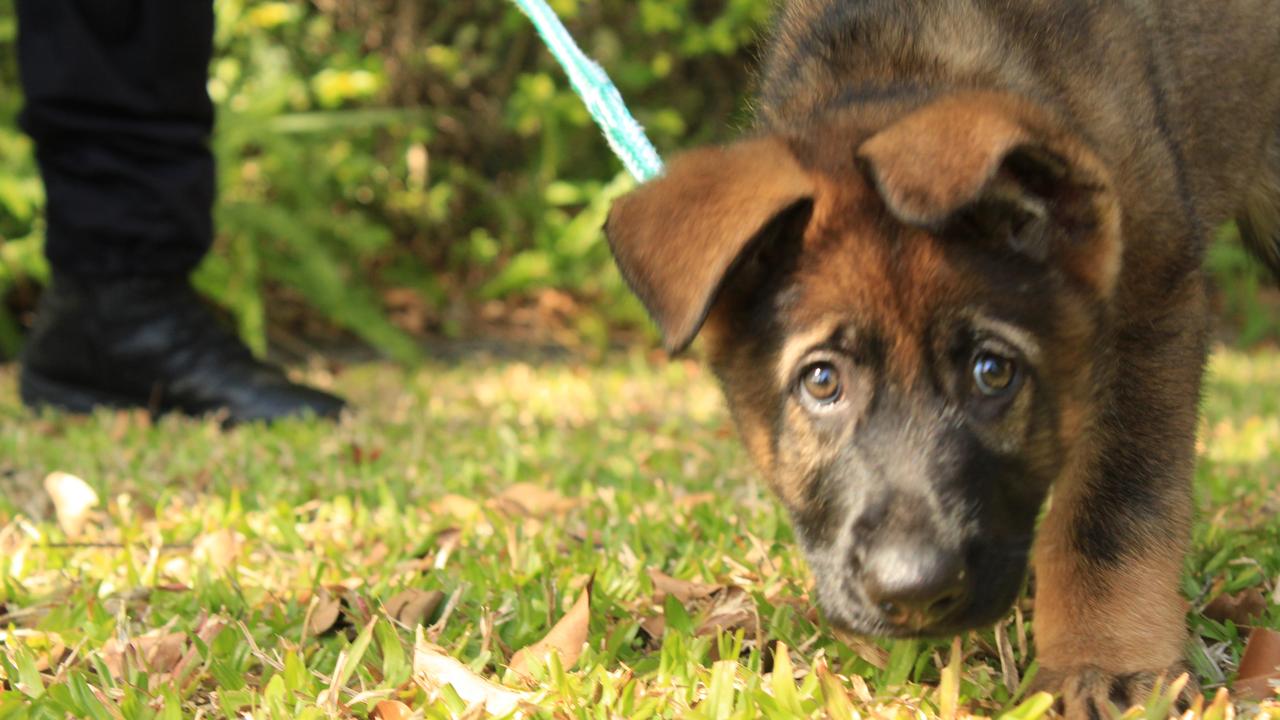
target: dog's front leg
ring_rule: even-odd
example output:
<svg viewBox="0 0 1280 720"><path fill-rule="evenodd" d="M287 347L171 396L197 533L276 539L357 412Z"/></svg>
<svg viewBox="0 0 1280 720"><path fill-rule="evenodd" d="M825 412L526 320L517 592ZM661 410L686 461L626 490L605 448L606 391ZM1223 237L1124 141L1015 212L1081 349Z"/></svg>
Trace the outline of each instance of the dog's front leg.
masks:
<svg viewBox="0 0 1280 720"><path fill-rule="evenodd" d="M1179 592L1179 579L1189 535L1196 417L1204 354L1203 309L1191 291L1179 309L1120 338L1102 411L1056 486L1037 540L1034 559L1036 577L1035 634L1041 668L1037 686L1060 693L1067 718L1109 718L1112 704L1122 711L1146 699L1158 677L1170 682L1184 671L1187 604ZM1194 680L1185 694L1194 695Z"/></svg>

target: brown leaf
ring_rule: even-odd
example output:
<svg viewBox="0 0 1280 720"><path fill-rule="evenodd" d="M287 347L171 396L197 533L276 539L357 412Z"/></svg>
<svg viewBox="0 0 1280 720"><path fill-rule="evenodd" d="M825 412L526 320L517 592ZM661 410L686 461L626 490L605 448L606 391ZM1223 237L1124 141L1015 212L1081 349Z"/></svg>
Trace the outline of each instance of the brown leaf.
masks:
<svg viewBox="0 0 1280 720"><path fill-rule="evenodd" d="M515 653L509 665L511 670L523 676L527 676L531 657L542 659L551 651L557 652L565 669L571 668L577 661L587 640L590 615L590 601L594 578L590 578L571 609L551 628L543 639Z"/></svg>
<svg viewBox="0 0 1280 720"><path fill-rule="evenodd" d="M68 537L79 536L92 515L92 509L99 504L99 496L82 478L63 472L52 472L44 479L44 486L53 503L59 524Z"/></svg>
<svg viewBox="0 0 1280 720"><path fill-rule="evenodd" d="M239 557L244 537L237 532L228 528L224 528L213 532L199 536L193 544L193 557L198 561L206 563L219 570L225 571L231 569Z"/></svg>
<svg viewBox="0 0 1280 720"><path fill-rule="evenodd" d="M722 631L729 632L744 629L754 633L758 627L759 623L754 599L744 589L737 587L728 587L715 595L713 604L709 608L707 614L695 631L695 635L713 635Z"/></svg>
<svg viewBox="0 0 1280 720"><path fill-rule="evenodd" d="M660 641L665 633L665 616L663 615L645 617L640 623L640 629L651 639L655 641Z"/></svg>
<svg viewBox="0 0 1280 720"><path fill-rule="evenodd" d="M490 505L501 512L510 515L537 518L563 514L577 505L577 500L565 497L559 493L533 483L521 482L507 487L497 496L490 501Z"/></svg>
<svg viewBox="0 0 1280 720"><path fill-rule="evenodd" d="M434 544L443 552L450 552L457 548L461 540L462 532L460 528L454 527L447 527L436 533L433 537Z"/></svg>
<svg viewBox="0 0 1280 720"><path fill-rule="evenodd" d="M376 704L374 711L370 715L370 720L406 720L411 717L412 711L408 706L401 702L394 700L382 700Z"/></svg>
<svg viewBox="0 0 1280 720"><path fill-rule="evenodd" d="M1239 666L1239 678L1233 686L1235 693L1240 697L1257 701L1274 697L1276 692L1276 685L1280 685L1280 632L1264 628L1254 628L1250 635Z"/></svg>
<svg viewBox="0 0 1280 720"><path fill-rule="evenodd" d="M887 651L863 638L843 631L833 627L832 631L836 638L853 650L859 657L876 668L883 670L888 666L889 655Z"/></svg>
<svg viewBox="0 0 1280 720"><path fill-rule="evenodd" d="M406 589L389 599L385 604L385 608L387 615L410 628L425 624L438 607L444 598L444 593L438 590L426 591L416 589Z"/></svg>
<svg viewBox="0 0 1280 720"><path fill-rule="evenodd" d="M61 637L58 633L9 626L9 630L0 630L0 646L14 644L20 642L35 655L35 662L37 670L43 672L51 670L63 659L67 651L66 647ZM5 613L5 605L0 602L0 621Z"/></svg>
<svg viewBox="0 0 1280 720"><path fill-rule="evenodd" d="M710 584L676 579L656 569L650 569L648 573L653 583L655 591L655 602L661 603L668 594L673 595L683 603L687 604L695 600L703 600L710 597L727 586L719 584Z"/></svg>
<svg viewBox="0 0 1280 720"><path fill-rule="evenodd" d="M167 674L175 668L184 654L186 643L186 634L179 632L165 632L161 628L132 639L123 644L116 638L110 638L103 646L100 652L104 663L114 678L124 678L127 655L130 663L141 664L142 668L153 674Z"/></svg>
<svg viewBox="0 0 1280 720"><path fill-rule="evenodd" d="M455 494L446 494L430 504L429 509L433 516L443 515L462 520L468 520L476 518L480 514L481 507L474 499Z"/></svg>
<svg viewBox="0 0 1280 720"><path fill-rule="evenodd" d="M470 705L479 705L492 715L506 715L512 713L529 695L500 685L478 675L442 649L426 640L424 629L419 627L416 633L414 652L413 669L415 682L427 692L429 701L434 701L444 686L451 686L458 696Z"/></svg>
<svg viewBox="0 0 1280 720"><path fill-rule="evenodd" d="M145 660L147 665L153 672L166 674L171 672L181 660L185 652L186 646L186 637L184 633L171 633L164 636L150 648L146 651Z"/></svg>
<svg viewBox="0 0 1280 720"><path fill-rule="evenodd" d="M1229 620L1238 626L1249 626L1267 610L1268 603L1266 598L1258 587L1252 587L1234 594L1224 594L1217 597L1204 608L1203 615L1219 622L1224 622Z"/></svg>
<svg viewBox="0 0 1280 720"><path fill-rule="evenodd" d="M1257 702L1276 698L1278 689L1280 689L1280 678L1263 676L1236 680L1232 685L1235 696L1241 699Z"/></svg>
<svg viewBox="0 0 1280 720"><path fill-rule="evenodd" d="M315 596L315 603L312 608L307 621L307 631L310 636L318 636L335 629L341 614L341 599L323 590Z"/></svg>
<svg viewBox="0 0 1280 720"><path fill-rule="evenodd" d="M210 644L226 626L228 622L226 618L219 616L205 617L198 623L195 634L206 646ZM182 681L187 677L188 670L201 664L203 659L196 645L193 644L178 663L173 667L171 675L182 687L188 683ZM195 679L197 673L192 673L189 680Z"/></svg>
<svg viewBox="0 0 1280 720"><path fill-rule="evenodd" d="M363 446L357 443L352 443L349 447L349 456L352 464L356 466L378 461L382 455L382 450L377 448L367 449Z"/></svg>
<svg viewBox="0 0 1280 720"><path fill-rule="evenodd" d="M1001 675L1007 691L1012 694L1016 693L1021 682L1019 670L1007 632L1009 621L1005 619L996 624L995 637L1000 664Z"/></svg>

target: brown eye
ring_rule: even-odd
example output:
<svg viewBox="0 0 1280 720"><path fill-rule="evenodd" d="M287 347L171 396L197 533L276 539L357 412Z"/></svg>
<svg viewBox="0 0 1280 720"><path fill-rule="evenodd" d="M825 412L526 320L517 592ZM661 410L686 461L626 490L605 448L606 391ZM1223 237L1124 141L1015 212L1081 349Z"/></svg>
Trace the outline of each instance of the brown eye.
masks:
<svg viewBox="0 0 1280 720"><path fill-rule="evenodd" d="M841 391L841 384L838 372L832 363L822 362L807 365L802 372L801 383L805 393L816 402L823 404L830 404L839 399Z"/></svg>
<svg viewBox="0 0 1280 720"><path fill-rule="evenodd" d="M1007 391L1013 386L1017 373L1017 365L1013 360L990 352L980 352L973 360L972 369L973 379L978 390L984 395L991 397L997 396Z"/></svg>

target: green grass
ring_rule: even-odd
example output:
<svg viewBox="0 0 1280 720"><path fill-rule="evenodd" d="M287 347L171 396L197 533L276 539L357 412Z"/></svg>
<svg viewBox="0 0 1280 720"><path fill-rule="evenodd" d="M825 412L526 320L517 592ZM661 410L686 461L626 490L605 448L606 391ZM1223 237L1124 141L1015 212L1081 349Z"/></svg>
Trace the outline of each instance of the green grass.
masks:
<svg viewBox="0 0 1280 720"><path fill-rule="evenodd" d="M809 578L782 512L753 475L711 378L693 363L648 364L638 354L593 365L474 361L464 365L433 365L413 374L380 365L352 366L330 381L362 408L338 427L303 421L220 432L215 424L170 417L152 425L141 414L104 412L91 418L27 415L15 401L12 367L0 372L0 678L0 718L298 717L369 716L379 701L395 699L429 718L465 715L466 704L452 688L414 679L415 628L386 604L405 588L441 592L442 600L427 616L420 653L433 642L478 674L523 693L522 712L542 717L847 717L853 709L895 717L963 713L1033 719L1046 711L1043 698L1023 698L1016 687L1035 668L1028 621L1011 615L999 643L991 630L963 636L955 665L950 642L844 642L835 638L808 603ZM1207 394L1197 492L1202 510L1184 586L1193 606L1193 666L1209 691L1229 682L1243 645L1236 627L1203 618L1199 610L1216 595L1255 586L1274 599L1280 565L1280 354L1217 356ZM575 664L535 662L524 676L507 669L513 653L543 637L593 577L587 648ZM102 499L78 535L62 531L42 482L54 470L79 475ZM705 598L658 597L650 571L725 587ZM1280 609L1273 600L1261 624L1280 628ZM341 599L337 623L322 618Z"/></svg>

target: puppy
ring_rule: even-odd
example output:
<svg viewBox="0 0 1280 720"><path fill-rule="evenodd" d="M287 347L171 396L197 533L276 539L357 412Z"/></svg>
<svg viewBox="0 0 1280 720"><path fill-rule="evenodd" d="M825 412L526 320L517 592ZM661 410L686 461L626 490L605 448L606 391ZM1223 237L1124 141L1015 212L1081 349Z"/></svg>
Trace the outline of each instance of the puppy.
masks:
<svg viewBox="0 0 1280 720"><path fill-rule="evenodd" d="M1142 699L1157 677L1182 673L1186 606L1177 582L1188 541L1197 407L1209 333L1203 258L1213 228L1234 219L1253 252L1280 273L1280 0L794 0L783 7L764 63L755 134L728 147L695 150L673 161L666 174L618 201L605 228L619 268L660 327L668 350L680 351L701 333L745 445L788 511L816 579L818 600L831 622L853 632L889 636L940 635L992 623L1008 610L1034 561L1036 599L1034 626L1042 687L1062 693L1067 716L1091 718Z"/></svg>

